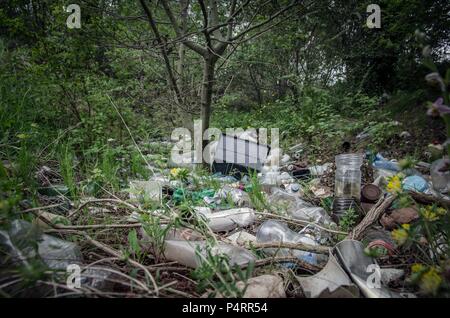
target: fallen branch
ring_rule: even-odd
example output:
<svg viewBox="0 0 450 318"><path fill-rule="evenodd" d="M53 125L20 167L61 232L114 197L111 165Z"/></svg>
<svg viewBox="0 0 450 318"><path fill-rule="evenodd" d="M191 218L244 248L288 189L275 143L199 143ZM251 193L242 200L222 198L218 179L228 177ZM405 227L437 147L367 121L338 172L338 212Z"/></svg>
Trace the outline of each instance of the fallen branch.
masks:
<svg viewBox="0 0 450 318"><path fill-rule="evenodd" d="M284 220L288 223L305 226L311 225L317 227L317 228L330 233L345 235L349 234L349 233L341 231L330 229L322 226L316 223L302 220L295 219L271 213L255 211L256 214L258 214L272 217Z"/></svg>
<svg viewBox="0 0 450 318"><path fill-rule="evenodd" d="M425 194L413 191L409 191L409 193L413 198L415 200L421 203L430 204L436 203L441 206L447 208L445 209L450 209L450 200L448 200L444 198Z"/></svg>
<svg viewBox="0 0 450 318"><path fill-rule="evenodd" d="M388 196L385 200L382 196L378 201L369 211L361 222L348 234L346 238L349 239L360 240L363 233L369 227L378 220L385 211L392 203L395 199L397 195L391 195L393 196Z"/></svg>
<svg viewBox="0 0 450 318"><path fill-rule="evenodd" d="M83 235L89 243L93 245L107 253L115 257L126 260L132 265L138 268L143 270L144 272L149 278L151 280L154 287L156 296L158 296L159 292L158 287L154 278L145 266L131 259L127 259L123 253L112 248L103 243L100 242L93 239L88 235L84 233L82 233ZM150 293L152 292L143 284L140 284L144 289Z"/></svg>
<svg viewBox="0 0 450 318"><path fill-rule="evenodd" d="M277 243L260 243L252 244L248 247L253 247L257 249L270 248L283 248L296 249L308 252L311 252L319 254L324 254L328 255L331 248L332 247L322 246L315 246L307 244L299 243L275 242Z"/></svg>
<svg viewBox="0 0 450 318"><path fill-rule="evenodd" d="M63 203L54 204L46 206L30 208L19 212L16 213L19 214L20 214L32 212L43 210L50 209L62 206L62 205L66 203L63 202Z"/></svg>
<svg viewBox="0 0 450 318"><path fill-rule="evenodd" d="M264 266L270 264L284 262L295 263L299 265L301 267L308 270L313 272L317 272L321 270L323 267L315 265L313 265L301 260L296 257L269 257L271 258L266 258L257 260L253 263L255 267ZM245 264L241 266L241 268L245 268L249 266L251 264Z"/></svg>
<svg viewBox="0 0 450 318"><path fill-rule="evenodd" d="M139 211L139 209L133 205L125 201L118 199L107 198L103 199L95 199L87 201L82 204L76 209L70 212L67 217L70 218L81 210L85 207L90 204L98 203L111 202L127 206L130 209Z"/></svg>
<svg viewBox="0 0 450 318"><path fill-rule="evenodd" d="M142 227L142 223L129 223L125 224L103 224L83 225L52 225L54 229L67 230L76 230L95 229L116 228L138 228Z"/></svg>
<svg viewBox="0 0 450 318"><path fill-rule="evenodd" d="M112 256L123 260L138 268L143 270L145 274L149 277L155 289L156 297L159 293L159 290L155 280L148 269L143 265L138 262L126 257L123 253L112 248L105 244L93 239L89 235L84 232L68 228L59 228L53 224L50 224L54 229L45 232L59 231L64 232L81 235L85 238L87 242L102 250ZM152 291L147 288L144 283L139 285L150 294Z"/></svg>

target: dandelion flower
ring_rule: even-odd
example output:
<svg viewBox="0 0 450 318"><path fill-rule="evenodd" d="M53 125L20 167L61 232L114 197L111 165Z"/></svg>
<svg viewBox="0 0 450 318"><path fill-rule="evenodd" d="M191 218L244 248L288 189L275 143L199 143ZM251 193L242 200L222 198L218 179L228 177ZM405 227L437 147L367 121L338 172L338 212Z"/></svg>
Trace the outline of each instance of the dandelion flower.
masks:
<svg viewBox="0 0 450 318"><path fill-rule="evenodd" d="M408 230L407 230L404 228L398 228L400 229L393 230L391 233L392 238L396 241L398 245L402 245L407 241L408 237Z"/></svg>
<svg viewBox="0 0 450 318"><path fill-rule="evenodd" d="M401 181L399 176L398 175L394 175L396 176L391 177L387 185L387 191L391 193L397 193L401 192Z"/></svg>
<svg viewBox="0 0 450 318"><path fill-rule="evenodd" d="M447 214L447 210L444 208L443 208L440 207L436 209L436 213L440 216L444 216L443 215Z"/></svg>
<svg viewBox="0 0 450 318"><path fill-rule="evenodd" d="M439 219L439 215L435 212L433 206L429 206L420 210L423 217L425 220L430 222L435 221Z"/></svg>
<svg viewBox="0 0 450 318"><path fill-rule="evenodd" d="M174 168L170 170L170 175L175 178L177 177L181 169L179 168Z"/></svg>
<svg viewBox="0 0 450 318"><path fill-rule="evenodd" d="M425 266L422 264L415 263L417 264L413 264L411 268L412 273L419 273L423 271L424 269L425 271Z"/></svg>
<svg viewBox="0 0 450 318"><path fill-rule="evenodd" d="M435 294L439 288L442 282L442 279L436 267L431 267L421 278L419 285L422 290L426 293L431 294Z"/></svg>

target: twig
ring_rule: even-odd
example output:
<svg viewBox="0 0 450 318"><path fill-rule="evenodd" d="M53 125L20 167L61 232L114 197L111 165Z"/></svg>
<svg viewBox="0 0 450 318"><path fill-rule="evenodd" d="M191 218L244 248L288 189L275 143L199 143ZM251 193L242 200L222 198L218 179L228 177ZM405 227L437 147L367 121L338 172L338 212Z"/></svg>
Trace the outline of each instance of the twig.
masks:
<svg viewBox="0 0 450 318"><path fill-rule="evenodd" d="M85 207L90 204L96 203L111 202L124 205L133 210L139 210L138 208L127 202L119 199L105 198L103 199L95 199L87 201L80 205L76 210L72 211L68 214L68 218L70 218L81 210Z"/></svg>
<svg viewBox="0 0 450 318"><path fill-rule="evenodd" d="M301 220L291 218L271 213L265 212L261 212L255 211L255 213L272 217L284 220L289 223L305 226L310 225L314 226L324 231L326 231L331 233L347 235L349 233L336 230L329 229L317 224L317 223Z"/></svg>
<svg viewBox="0 0 450 318"><path fill-rule="evenodd" d="M120 259L125 259L125 255L123 253L116 250L110 247L105 244L100 242L93 239L88 235L84 233L83 234L87 241L91 244L99 248L105 252L115 257L122 258ZM139 268L143 270L146 275L150 278L155 289L156 296L158 296L159 292L158 287L154 278L145 266L131 259L126 260L134 266ZM150 293L150 291L145 285L141 283L140 285Z"/></svg>
<svg viewBox="0 0 450 318"><path fill-rule="evenodd" d="M325 246L315 246L307 244L299 243L276 242L273 242L275 243L268 242L270 243L259 243L251 244L250 247L253 247L257 249L270 248L283 248L296 249L319 254L329 254L329 251L331 247Z"/></svg>
<svg viewBox="0 0 450 318"><path fill-rule="evenodd" d="M414 199L419 202L429 204L436 203L448 209L450 209L450 200L448 200L444 198L434 196L416 192L414 191L409 191L409 192Z"/></svg>
<svg viewBox="0 0 450 318"><path fill-rule="evenodd" d="M53 226L55 229L66 230L77 230L94 229L115 228L138 228L142 227L142 223L130 223L126 224L103 224L83 225L66 225L68 226L56 224Z"/></svg>
<svg viewBox="0 0 450 318"><path fill-rule="evenodd" d="M323 268L320 266L318 266L307 263L301 260L296 257L271 257L267 258L261 259L255 261L254 264L255 267L263 266L274 263L285 262L290 262L299 264L302 267L308 270L316 272L321 270ZM249 266L251 264L245 264L241 266L241 268L245 268Z"/></svg>
<svg viewBox="0 0 450 318"><path fill-rule="evenodd" d="M17 214L27 213L36 211L49 209L53 208L58 207L64 204L64 202L62 203L54 204L46 206L41 207L37 207L31 208L18 212Z"/></svg>
<svg viewBox="0 0 450 318"><path fill-rule="evenodd" d="M351 233L348 234L346 238L349 239L359 240L361 237L364 231L380 218L380 217L396 198L395 194L384 199L382 196L379 200L370 210L366 215L362 221L353 229Z"/></svg>

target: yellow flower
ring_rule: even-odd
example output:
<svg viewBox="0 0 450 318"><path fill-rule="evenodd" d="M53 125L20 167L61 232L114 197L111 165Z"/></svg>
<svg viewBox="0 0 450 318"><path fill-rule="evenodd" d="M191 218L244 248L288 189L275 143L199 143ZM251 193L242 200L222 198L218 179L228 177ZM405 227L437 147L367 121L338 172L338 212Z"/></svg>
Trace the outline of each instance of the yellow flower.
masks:
<svg viewBox="0 0 450 318"><path fill-rule="evenodd" d="M438 271L435 267L431 267L422 277L419 284L420 288L426 293L428 293L435 294L440 286L442 282L442 279L438 272Z"/></svg>
<svg viewBox="0 0 450 318"><path fill-rule="evenodd" d="M174 168L170 170L170 175L175 178L177 177L181 169L179 168Z"/></svg>
<svg viewBox="0 0 450 318"><path fill-rule="evenodd" d="M430 222L435 221L439 219L439 215L435 212L433 206L429 206L425 208L422 208L421 211L423 213L421 213L425 220L429 221Z"/></svg>
<svg viewBox="0 0 450 318"><path fill-rule="evenodd" d="M413 273L418 273L424 270L425 268L426 267L422 264L419 264L417 263L412 265L411 269Z"/></svg>
<svg viewBox="0 0 450 318"><path fill-rule="evenodd" d="M446 214L447 212L448 211L444 208L439 207L439 208L436 209L436 213L440 216L442 216Z"/></svg>
<svg viewBox="0 0 450 318"><path fill-rule="evenodd" d="M387 191L391 193L397 193L402 191L400 190L402 190L400 177L398 175L394 175L396 176L391 177L387 185Z"/></svg>
<svg viewBox="0 0 450 318"><path fill-rule="evenodd" d="M402 226L401 224L402 228L408 231L410 230L410 224L402 224Z"/></svg>
<svg viewBox="0 0 450 318"><path fill-rule="evenodd" d="M408 230L404 228L398 228L400 229L393 230L391 233L392 238L399 244L397 245L402 245L407 241L408 237Z"/></svg>

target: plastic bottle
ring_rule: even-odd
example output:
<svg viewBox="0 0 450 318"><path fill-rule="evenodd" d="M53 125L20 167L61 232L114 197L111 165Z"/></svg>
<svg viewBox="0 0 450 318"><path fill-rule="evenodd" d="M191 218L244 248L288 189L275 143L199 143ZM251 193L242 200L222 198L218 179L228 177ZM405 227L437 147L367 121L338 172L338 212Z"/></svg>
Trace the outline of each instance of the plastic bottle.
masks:
<svg viewBox="0 0 450 318"><path fill-rule="evenodd" d="M167 260L176 261L181 264L193 268L199 267L207 256L207 250L209 249L212 255L223 254L227 255L229 258L229 264L242 266L255 261L256 257L246 249L228 244L220 242L216 245L211 247L204 241L169 240L165 240L165 244L164 255Z"/></svg>
<svg viewBox="0 0 450 318"><path fill-rule="evenodd" d="M199 207L194 209L200 214L204 216L207 221L208 226L210 227L213 232L229 231L237 227L245 227L255 223L256 217L254 210L247 208L239 208L213 212L207 208Z"/></svg>
<svg viewBox="0 0 450 318"><path fill-rule="evenodd" d="M328 226L331 225L332 221L328 214L323 208L314 206L298 197L298 193L289 193L278 188L273 191L273 192L268 199L270 204L275 205L285 210L292 218L302 220L318 223Z"/></svg>
<svg viewBox="0 0 450 318"><path fill-rule="evenodd" d="M335 157L336 164L335 181L335 197L344 198L352 198L360 200L361 184L361 172L360 168L363 162L363 154L342 154Z"/></svg>
<svg viewBox="0 0 450 318"><path fill-rule="evenodd" d="M275 243L279 242L290 243L302 243L315 246L319 244L314 239L306 235L299 234L289 229L285 224L272 220L266 220L259 228L256 234L257 242L260 243ZM285 248L267 248L263 250L271 255L294 256L304 261L316 266L321 259L318 254L299 250L293 250Z"/></svg>

